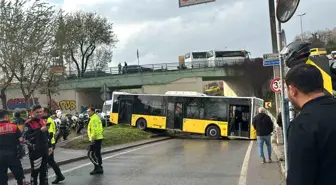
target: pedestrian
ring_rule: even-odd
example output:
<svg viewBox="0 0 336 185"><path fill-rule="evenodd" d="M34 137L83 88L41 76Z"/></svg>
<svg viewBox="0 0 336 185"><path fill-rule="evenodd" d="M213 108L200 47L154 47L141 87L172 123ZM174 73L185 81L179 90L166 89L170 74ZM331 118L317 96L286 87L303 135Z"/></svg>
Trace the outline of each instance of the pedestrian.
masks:
<svg viewBox="0 0 336 185"><path fill-rule="evenodd" d="M47 108L44 108L44 118L47 124L49 135L49 139L52 145L52 147L53 151L49 154L47 163L49 164L49 165L54 171L56 175L56 179L51 183L53 184L57 184L62 181L66 179L65 178L62 173L58 165L55 161L54 157L54 153L56 145L55 137L56 131L56 126L54 121L52 117L51 111Z"/></svg>
<svg viewBox="0 0 336 185"><path fill-rule="evenodd" d="M258 110L259 113L253 118L253 123L252 121L253 126L256 131L257 135L257 141L258 145L259 155L262 160L262 163L266 163L264 152L264 142L266 145L268 154L268 158L269 162L272 162L271 156L272 152L271 139L271 134L273 131L273 123L271 119L266 113L266 112L265 108L261 107Z"/></svg>
<svg viewBox="0 0 336 185"><path fill-rule="evenodd" d="M120 62L118 65L118 74L121 74L122 67Z"/></svg>
<svg viewBox="0 0 336 185"><path fill-rule="evenodd" d="M23 126L25 122L25 120L21 118L21 116L20 112L15 112L13 115L14 118L13 123L17 125L18 128L22 131L23 131Z"/></svg>
<svg viewBox="0 0 336 185"><path fill-rule="evenodd" d="M23 185L25 184L23 168L20 160L23 156L22 149L22 137L21 132L16 124L11 124L8 117L8 113L5 109L0 109L0 185L8 185L8 178L7 171L9 167L14 176L18 184L19 185Z"/></svg>
<svg viewBox="0 0 336 185"><path fill-rule="evenodd" d="M29 158L31 165L31 185L37 185L37 178L39 175L39 185L48 185L48 171L47 166L48 154L52 152L52 146L48 134L48 130L45 122L43 118L43 108L39 105L34 105L31 109L31 118L26 121L24 125L24 139L27 144L29 152Z"/></svg>
<svg viewBox="0 0 336 185"><path fill-rule="evenodd" d="M128 67L126 60L124 63L124 70L126 74L127 72L127 65Z"/></svg>
<svg viewBox="0 0 336 185"><path fill-rule="evenodd" d="M101 152L101 148L103 137L103 130L102 123L100 118L95 112L95 108L92 107L87 109L87 112L90 117L89 124L88 122L87 132L90 143L91 142L89 146L88 156L91 161L94 165L94 169L90 174L90 175L99 174L103 173L102 161Z"/></svg>
<svg viewBox="0 0 336 185"><path fill-rule="evenodd" d="M300 114L293 120L289 126L287 135L288 139L288 160L287 185L328 185L335 184L336 164L336 126L335 122L336 118L336 101L332 96L324 94L324 83L321 72L315 66L307 64L300 64L290 69L285 78L286 82L288 97L291 102L296 108L300 110Z"/></svg>

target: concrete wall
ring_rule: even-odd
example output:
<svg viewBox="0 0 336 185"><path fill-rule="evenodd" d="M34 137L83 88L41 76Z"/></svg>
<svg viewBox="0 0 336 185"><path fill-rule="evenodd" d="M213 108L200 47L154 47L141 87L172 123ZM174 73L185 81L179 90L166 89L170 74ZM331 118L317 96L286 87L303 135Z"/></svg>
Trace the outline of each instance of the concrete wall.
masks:
<svg viewBox="0 0 336 185"><path fill-rule="evenodd" d="M148 94L150 93L159 94L163 94L168 91L194 91L202 93L203 91L203 85L202 78L198 77L193 77L195 78L185 78L177 80L168 84L152 85L145 85L142 87L143 91L143 92Z"/></svg>
<svg viewBox="0 0 336 185"><path fill-rule="evenodd" d="M231 79L229 80L224 80L224 96L240 97L245 96L249 97L250 96L254 96L254 92L251 85L247 83L243 80L239 79Z"/></svg>
<svg viewBox="0 0 336 185"><path fill-rule="evenodd" d="M69 113L82 112L86 110L89 106L93 106L97 108L101 108L103 103L101 96L100 89L96 88L97 89L93 89L71 90L61 90L58 95L52 96L51 104L53 109L59 109L65 112ZM147 85L143 85L142 88L134 89L129 89L119 90L125 92L131 93L158 94L163 94L168 91L195 91L200 93L204 93L204 84L209 82L203 82L201 77L195 77L191 78L186 78L180 79L168 84ZM241 80L237 79L232 79L224 80L224 96L252 96L253 94L252 88L248 84ZM16 110L25 109L26 105L20 89L7 89L7 105L10 110ZM34 93L35 101L43 106L47 106L49 102L46 95L42 95L38 93Z"/></svg>
<svg viewBox="0 0 336 185"><path fill-rule="evenodd" d="M61 90L58 95L53 95L52 98L51 105L53 109L59 109L65 112L70 113L81 112L87 109L88 106L93 106L101 109L103 102L101 99L99 90L92 90L76 92L75 90ZM10 110L24 110L26 107L26 103L20 89L8 89L6 93L7 93L7 105ZM34 99L35 103L38 103L43 106L48 106L49 101L46 95L37 93L34 94ZM33 105L33 100L30 100L30 105Z"/></svg>
<svg viewBox="0 0 336 185"><path fill-rule="evenodd" d="M142 88L134 89L126 89L118 90L118 91L130 93L145 94L163 94L167 92L168 91L194 91L202 93L203 91L203 85L202 78L198 77L194 77L196 78L186 78L180 79L168 84L150 85L143 85Z"/></svg>

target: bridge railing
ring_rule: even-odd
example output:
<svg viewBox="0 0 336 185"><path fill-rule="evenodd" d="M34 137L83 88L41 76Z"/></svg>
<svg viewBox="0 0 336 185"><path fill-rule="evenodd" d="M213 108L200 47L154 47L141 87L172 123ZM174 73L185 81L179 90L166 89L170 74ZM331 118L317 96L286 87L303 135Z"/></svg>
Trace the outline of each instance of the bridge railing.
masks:
<svg viewBox="0 0 336 185"><path fill-rule="evenodd" d="M161 63L155 64L133 65L129 65L126 67L122 65L121 67L111 67L103 71L95 70L86 70L84 74L78 75L78 72L76 70L72 71L68 71L66 79L88 78L99 77L119 75L135 74L144 73L160 73L170 71L174 71L191 70L195 69L216 68L222 68L233 65L239 65L245 62L253 62L253 60L229 60L216 60L214 63L210 64L207 60L195 62L193 63L189 62L181 63L183 64L177 63Z"/></svg>

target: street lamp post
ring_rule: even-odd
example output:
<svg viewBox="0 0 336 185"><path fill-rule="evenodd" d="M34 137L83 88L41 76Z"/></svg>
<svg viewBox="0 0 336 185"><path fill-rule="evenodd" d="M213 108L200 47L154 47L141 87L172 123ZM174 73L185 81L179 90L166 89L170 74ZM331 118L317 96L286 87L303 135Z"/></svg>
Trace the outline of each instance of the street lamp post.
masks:
<svg viewBox="0 0 336 185"><path fill-rule="evenodd" d="M306 16L306 13L301 13L303 14L296 15L300 17L301 33L301 37L303 41L303 25L302 18L305 14Z"/></svg>

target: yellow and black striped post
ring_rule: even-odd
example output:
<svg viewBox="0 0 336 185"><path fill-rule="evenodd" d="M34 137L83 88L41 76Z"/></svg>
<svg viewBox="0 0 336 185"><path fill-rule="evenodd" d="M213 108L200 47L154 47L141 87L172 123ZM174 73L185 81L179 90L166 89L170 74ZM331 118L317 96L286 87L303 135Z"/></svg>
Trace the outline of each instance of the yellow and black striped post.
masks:
<svg viewBox="0 0 336 185"><path fill-rule="evenodd" d="M316 66L320 71L322 75L324 83L324 89L327 94L332 95L333 95L333 91L331 73L329 64L329 60L325 55L322 55L318 56L310 56L306 62L306 64L308 64Z"/></svg>

